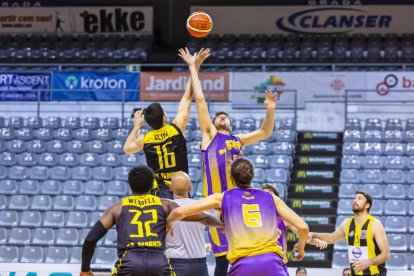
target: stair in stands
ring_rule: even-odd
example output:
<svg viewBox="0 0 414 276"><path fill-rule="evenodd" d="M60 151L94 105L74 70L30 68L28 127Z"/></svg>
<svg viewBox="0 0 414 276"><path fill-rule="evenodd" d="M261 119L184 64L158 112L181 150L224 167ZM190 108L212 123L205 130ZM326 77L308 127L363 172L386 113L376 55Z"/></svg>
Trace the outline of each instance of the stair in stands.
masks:
<svg viewBox="0 0 414 276"><path fill-rule="evenodd" d="M306 221L310 227L310 231L321 232L330 232L334 231L335 227L337 211L338 189L340 172L342 149L342 141L343 137L342 133L326 132L302 132L298 134L295 155L293 161L293 166L290 183L288 187L288 205ZM326 251L321 251L312 246L306 246L306 254L304 260L299 263L295 263L295 266L302 265L306 267L331 267L332 255L332 245ZM289 232L287 237L289 250L297 241L296 236ZM290 258L292 253L288 252Z"/></svg>

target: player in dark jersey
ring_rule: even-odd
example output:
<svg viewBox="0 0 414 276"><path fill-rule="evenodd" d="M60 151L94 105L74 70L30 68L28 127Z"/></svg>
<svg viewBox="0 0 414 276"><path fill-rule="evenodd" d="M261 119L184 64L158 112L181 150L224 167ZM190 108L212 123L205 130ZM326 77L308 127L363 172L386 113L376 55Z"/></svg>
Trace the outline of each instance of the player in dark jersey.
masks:
<svg viewBox="0 0 414 276"><path fill-rule="evenodd" d="M257 189L252 188L251 184L254 174L253 164L247 158L239 157L231 164L231 175L237 188L232 189L222 193L217 193L195 202L178 208L172 211L167 219L167 226L170 230L174 222L189 215L214 208L221 208L223 221L229 245L228 259L232 265L228 275L235 276L250 276L254 275L261 276L286 276L283 267L283 250L276 242L278 235L277 222L279 217L291 224L298 230L299 241L294 247L293 251L299 253L294 260L301 260L304 256L304 250L308 234L308 225L279 198L273 194Z"/></svg>
<svg viewBox="0 0 414 276"><path fill-rule="evenodd" d="M128 178L129 185L132 191L132 195L124 198L119 202L113 205L106 210L99 221L93 227L85 239L82 252L82 259L81 276L93 275L89 268L97 242L101 239L112 226L116 225L117 232L118 260L115 265L112 275L144 276L157 275L175 275L175 274L165 254L166 218L173 209L178 207L178 204L168 199L162 199L149 193L154 181L154 172L148 166L138 166L130 171ZM201 213L189 218L188 221L198 221L211 226L222 227L222 224L218 218L208 213Z"/></svg>
<svg viewBox="0 0 414 276"><path fill-rule="evenodd" d="M225 112L217 112L213 120L211 121L206 101L200 83L195 64L197 57L196 53L193 57L187 50L180 49L180 55L189 66L194 94L196 100L198 119L202 136L201 150L202 154L202 172L201 176L204 196L223 192L235 187L230 179L230 167L233 160L243 154L241 147L253 144L270 137L273 132L274 125L275 111L278 94L267 90L264 105L266 109L266 115L260 128L252 132L244 134L231 135L231 123L229 115ZM210 229L209 236L216 261L215 276L227 275L228 265L226 257L228 245L226 235L214 229Z"/></svg>
<svg viewBox="0 0 414 276"><path fill-rule="evenodd" d="M177 115L170 124L167 124L167 116L162 106L158 103L152 103L146 108L136 112L134 115L134 127L127 139L124 146L124 153L131 154L144 150L147 163L155 172L156 183L154 183L154 188L157 196L165 198L173 199L173 195L170 189L172 175L176 172L181 171L188 173L188 164L185 131L189 118L190 108L192 97L191 79L189 78L184 94L179 104ZM210 49L200 49L196 63L197 72L201 65L210 54ZM145 121L153 129L145 134L140 134L141 128Z"/></svg>

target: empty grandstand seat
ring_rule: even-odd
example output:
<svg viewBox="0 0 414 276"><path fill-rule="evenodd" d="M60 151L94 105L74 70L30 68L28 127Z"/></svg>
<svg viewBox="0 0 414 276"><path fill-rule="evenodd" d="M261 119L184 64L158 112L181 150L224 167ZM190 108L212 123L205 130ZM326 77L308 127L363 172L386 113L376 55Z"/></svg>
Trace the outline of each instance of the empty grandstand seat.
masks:
<svg viewBox="0 0 414 276"><path fill-rule="evenodd" d="M0 226L7 227L16 227L18 224L18 214L16 211L4 210L5 211L0 211Z"/></svg>
<svg viewBox="0 0 414 276"><path fill-rule="evenodd" d="M26 246L22 248L22 254L20 260L20 262L25 263L39 263L43 262L43 258L44 256L42 247L36 246Z"/></svg>
<svg viewBox="0 0 414 276"><path fill-rule="evenodd" d="M91 136L94 139L102 141L108 141L112 139L112 133L110 129L102 128L95 130L92 131Z"/></svg>
<svg viewBox="0 0 414 276"><path fill-rule="evenodd" d="M292 161L290 156L284 155L270 155L272 156L268 156L268 158L269 164L271 168L275 168L290 169Z"/></svg>
<svg viewBox="0 0 414 276"><path fill-rule="evenodd" d="M366 192L372 196L373 198L377 198L379 199L383 197L382 189L380 184L365 184L362 186L362 190Z"/></svg>
<svg viewBox="0 0 414 276"><path fill-rule="evenodd" d="M54 199L53 209L56 210L60 210L69 211L73 209L75 205L73 197L70 195L57 195Z"/></svg>
<svg viewBox="0 0 414 276"><path fill-rule="evenodd" d="M98 129L100 126L100 121L98 117L86 117L84 121L83 126L84 128L93 129Z"/></svg>
<svg viewBox="0 0 414 276"><path fill-rule="evenodd" d="M94 257L95 255L93 263L98 264L102 264L115 263L115 262L117 259L117 253L116 248L100 247L98 247L95 252Z"/></svg>
<svg viewBox="0 0 414 276"><path fill-rule="evenodd" d="M0 129L0 140L12 140L14 137L14 133L12 129L10 128L4 128L4 127Z"/></svg>
<svg viewBox="0 0 414 276"><path fill-rule="evenodd" d="M266 155L250 155L249 158L252 162L255 167L257 168L261 168L265 169L269 167L269 164L268 159Z"/></svg>
<svg viewBox="0 0 414 276"><path fill-rule="evenodd" d="M124 196L128 193L129 189L129 187L125 181L114 180L114 181L107 182L107 194L110 195L120 196Z"/></svg>
<svg viewBox="0 0 414 276"><path fill-rule="evenodd" d="M49 179L49 172L48 167L44 166L35 166L28 169L28 176L30 179L37 180L45 180Z"/></svg>
<svg viewBox="0 0 414 276"><path fill-rule="evenodd" d="M78 234L78 230L74 228L63 228L55 230L56 242L55 244L57 245L76 246L78 243L78 238L79 238Z"/></svg>
<svg viewBox="0 0 414 276"><path fill-rule="evenodd" d="M88 226L88 216L86 212L82 211L70 211L72 212L68 212L66 219L66 227L80 228L84 228Z"/></svg>
<svg viewBox="0 0 414 276"><path fill-rule="evenodd" d="M35 138L44 141L48 141L52 139L53 139L52 130L45 128L38 128L40 129L36 129L33 134Z"/></svg>
<svg viewBox="0 0 414 276"><path fill-rule="evenodd" d="M339 268L341 269L349 267L349 263L348 252L335 252L333 253L332 268Z"/></svg>
<svg viewBox="0 0 414 276"><path fill-rule="evenodd" d="M52 132L53 138L60 140L67 141L72 139L72 130L67 128L60 128L58 129L57 129Z"/></svg>
<svg viewBox="0 0 414 276"><path fill-rule="evenodd" d="M58 264L67 263L68 261L69 256L68 249L65 247L57 247L51 246L53 247L48 247L47 250L45 261L45 263L53 263Z"/></svg>
<svg viewBox="0 0 414 276"><path fill-rule="evenodd" d="M0 263L17 263L18 261L19 254L18 249L18 247L14 246L8 246L4 245L0 247Z"/></svg>
<svg viewBox="0 0 414 276"><path fill-rule="evenodd" d="M54 244L54 232L52 228L36 228L34 231L32 239L32 244L35 245L45 245L49 246Z"/></svg>
<svg viewBox="0 0 414 276"><path fill-rule="evenodd" d="M384 153L387 155L404 155L405 153L405 145L401 143L387 143L385 144Z"/></svg>
<svg viewBox="0 0 414 276"><path fill-rule="evenodd" d="M114 140L107 143L107 148L110 153L119 153L124 154L123 149L123 145L120 141Z"/></svg>
<svg viewBox="0 0 414 276"><path fill-rule="evenodd" d="M81 254L82 248L80 247L73 247L70 254L69 263L74 264L80 264L81 262Z"/></svg>
<svg viewBox="0 0 414 276"><path fill-rule="evenodd" d="M62 183L63 190L62 192L63 194L74 195L80 195L83 191L83 184L81 181L77 180L68 180Z"/></svg>
<svg viewBox="0 0 414 276"><path fill-rule="evenodd" d="M98 202L99 200L98 206L98 210L102 210L101 211L105 210L110 206L118 202L119 198L116 196L111 196L107 195L109 196L100 196Z"/></svg>
<svg viewBox="0 0 414 276"><path fill-rule="evenodd" d="M13 116L9 118L8 127L16 129L19 129L24 127L24 121L22 117L17 116Z"/></svg>
<svg viewBox="0 0 414 276"><path fill-rule="evenodd" d="M27 118L26 125L27 128L37 129L43 127L43 121L41 117L37 117L31 116ZM1 123L0 125L1 127Z"/></svg>
<svg viewBox="0 0 414 276"><path fill-rule="evenodd" d="M91 140L92 136L92 130L87 128L80 128L73 131L73 137L78 140L83 141L87 141Z"/></svg>
<svg viewBox="0 0 414 276"><path fill-rule="evenodd" d="M376 169L365 169L362 173L362 182L365 183L382 183L383 179L382 173L380 170Z"/></svg>
<svg viewBox="0 0 414 276"><path fill-rule="evenodd" d="M407 223L405 217L399 216L387 216L385 222L385 229L387 233L406 233L407 231Z"/></svg>
<svg viewBox="0 0 414 276"><path fill-rule="evenodd" d="M22 166L26 166L30 167L31 166L35 166L38 162L38 155L28 152L24 152L26 153L19 154L17 157L18 161L18 165Z"/></svg>
<svg viewBox="0 0 414 276"><path fill-rule="evenodd" d="M383 151L383 147L381 143L373 142L366 142L368 143L363 143L363 153L366 155L382 155Z"/></svg>
<svg viewBox="0 0 414 276"><path fill-rule="evenodd" d="M406 215L407 213L406 207L405 205L405 201L401 200L397 200L391 199L386 201L384 211L385 215Z"/></svg>
<svg viewBox="0 0 414 276"><path fill-rule="evenodd" d="M113 130L114 129L118 129L120 127L119 123L119 119L116 117L105 117L103 121L103 127L109 129Z"/></svg>
<svg viewBox="0 0 414 276"><path fill-rule="evenodd" d="M394 252L395 251L406 252L408 248L408 245L406 237L404 234L388 234L387 237L389 245L390 250Z"/></svg>
<svg viewBox="0 0 414 276"><path fill-rule="evenodd" d="M265 155L269 153L269 144L267 142L261 141L262 142L255 143L252 148L252 153L255 154L265 154Z"/></svg>
<svg viewBox="0 0 414 276"><path fill-rule="evenodd" d="M343 146L343 154L346 155L361 155L362 151L361 148L361 144L357 142L345 142Z"/></svg>
<svg viewBox="0 0 414 276"><path fill-rule="evenodd" d="M288 142L293 143L296 139L296 132L292 130L288 129L282 129L278 131L277 130L275 138L277 142Z"/></svg>
<svg viewBox="0 0 414 276"><path fill-rule="evenodd" d="M287 142L277 142L275 143L270 144L270 151L272 154L287 155L292 155L293 153L293 145Z"/></svg>
<svg viewBox="0 0 414 276"><path fill-rule="evenodd" d="M367 129L363 132L363 138L365 142L375 142L380 143L383 139L383 135L381 130L377 130Z"/></svg>
<svg viewBox="0 0 414 276"><path fill-rule="evenodd" d="M347 214L352 214L352 199L339 199L338 204L338 214L344 215Z"/></svg>
<svg viewBox="0 0 414 276"><path fill-rule="evenodd" d="M387 184L384 192L385 198L390 199L404 199L408 196L407 195L404 185L398 184Z"/></svg>
<svg viewBox="0 0 414 276"><path fill-rule="evenodd" d="M116 229L112 228L105 234L105 237L103 241L103 245L106 246L116 247L117 243L117 233Z"/></svg>
<svg viewBox="0 0 414 276"><path fill-rule="evenodd" d="M33 130L28 128L19 128L21 129L17 129L14 131L15 139L21 140L25 141L30 140L34 138Z"/></svg>
<svg viewBox="0 0 414 276"><path fill-rule="evenodd" d="M45 210L50 210L52 206L52 200L50 196L48 195L34 195L32 198L31 210L42 210L47 211Z"/></svg>
<svg viewBox="0 0 414 276"><path fill-rule="evenodd" d="M77 200L76 207L75 205L76 210L92 211L96 210L97 206L97 204L96 197L92 195L82 195L78 197L77 196Z"/></svg>
<svg viewBox="0 0 414 276"><path fill-rule="evenodd" d="M406 130L405 135L405 141L409 143L413 143L414 141L414 130L412 129L410 130Z"/></svg>
<svg viewBox="0 0 414 276"><path fill-rule="evenodd" d="M92 179L92 174L90 168L85 166L77 166L72 168L72 179L77 180L86 181Z"/></svg>
<svg viewBox="0 0 414 276"><path fill-rule="evenodd" d="M340 182L343 183L359 183L360 181L360 176L358 170L354 169L342 169L340 173Z"/></svg>
<svg viewBox="0 0 414 276"><path fill-rule="evenodd" d="M17 245L22 246L30 244L31 238L30 234L30 230L27 228L14 228L10 230L8 241L8 244L13 245Z"/></svg>
<svg viewBox="0 0 414 276"><path fill-rule="evenodd" d="M57 153L59 154L65 152L66 150L66 145L64 141L56 140L51 140L46 144L46 148L48 152ZM72 145L72 142L68 142L68 145ZM68 148L67 150L72 151L72 148Z"/></svg>
<svg viewBox="0 0 414 276"><path fill-rule="evenodd" d="M382 130L382 128L381 119L377 118L369 118L365 120L365 129L376 130Z"/></svg>
<svg viewBox="0 0 414 276"><path fill-rule="evenodd" d="M402 142L403 140L403 132L400 130L386 130L385 133L384 138L385 142Z"/></svg>
<svg viewBox="0 0 414 276"><path fill-rule="evenodd" d="M0 194L12 195L16 193L17 191L17 184L16 180L1 180L0 183Z"/></svg>
<svg viewBox="0 0 414 276"><path fill-rule="evenodd" d="M90 180L86 182L84 186L85 186L85 194L90 195L101 195L105 194L105 191L106 187L103 181L99 180Z"/></svg>
<svg viewBox="0 0 414 276"><path fill-rule="evenodd" d="M20 226L33 228L38 227L40 226L42 221L42 217L39 211L27 210L25 211L23 211L21 215L22 217L20 221Z"/></svg>
<svg viewBox="0 0 414 276"><path fill-rule="evenodd" d="M5 179L7 175L7 171L5 166L0 166L0 179ZM9 173L9 178L11 178L10 175Z"/></svg>
<svg viewBox="0 0 414 276"><path fill-rule="evenodd" d="M406 253L394 253L390 255L390 259L386 262L387 269L394 270L408 270L408 259Z"/></svg>
<svg viewBox="0 0 414 276"><path fill-rule="evenodd" d="M26 195L22 195L16 194L18 195L13 195L10 197L9 208L11 210L24 210L29 208L29 197Z"/></svg>
<svg viewBox="0 0 414 276"><path fill-rule="evenodd" d="M52 116L51 117L47 117L44 124L45 126L45 128L56 129L61 128L62 126L62 121L60 117L56 117Z"/></svg>
<svg viewBox="0 0 414 276"><path fill-rule="evenodd" d="M113 170L114 174L114 179L117 180L123 180L127 181L128 179L128 175L131 168L130 167L120 166L122 167L118 167Z"/></svg>
<svg viewBox="0 0 414 276"><path fill-rule="evenodd" d="M363 158L363 168L368 169L379 169L383 168L384 158L378 155L368 155L364 157Z"/></svg>
<svg viewBox="0 0 414 276"><path fill-rule="evenodd" d="M341 168L346 169L359 169L361 166L361 159L359 156L355 155L345 155L342 157L341 164Z"/></svg>
<svg viewBox="0 0 414 276"><path fill-rule="evenodd" d="M80 120L80 118L78 117L67 117L65 121L65 123L64 127L70 129L77 129L81 127Z"/></svg>
<svg viewBox="0 0 414 276"><path fill-rule="evenodd" d="M406 181L406 175L404 171L403 170L399 170L389 169L390 170L386 170L384 174L385 176L385 182L388 183L405 183Z"/></svg>
<svg viewBox="0 0 414 276"><path fill-rule="evenodd" d="M106 145L104 141L97 140L93 140L89 142L88 142L86 146L87 151L90 153L96 153L98 154L105 153L106 147Z"/></svg>
<svg viewBox="0 0 414 276"><path fill-rule="evenodd" d="M358 186L357 184L347 183L345 184L343 184L339 185L339 198L354 198L356 190L357 192L358 190Z"/></svg>
<svg viewBox="0 0 414 276"><path fill-rule="evenodd" d="M129 155L123 155L121 158L122 161L121 162L123 166L127 166L134 167L140 165L146 164L145 156L142 154L133 154Z"/></svg>
<svg viewBox="0 0 414 276"><path fill-rule="evenodd" d="M264 180L261 181L259 180L260 174L255 172L254 180L257 181L262 182L264 181L274 183L282 183L284 184L288 182L289 180L289 171L284 169L276 169L270 168L272 169L266 169L264 175Z"/></svg>
<svg viewBox="0 0 414 276"><path fill-rule="evenodd" d="M26 150L25 145L25 143L21 140L10 140L12 141L7 141L5 144L6 149L7 149L12 152L17 153L21 153L25 151Z"/></svg>
<svg viewBox="0 0 414 276"><path fill-rule="evenodd" d="M402 156L394 155L396 156L387 156L385 159L385 168L390 169L403 169L406 167L407 159L406 157Z"/></svg>
<svg viewBox="0 0 414 276"><path fill-rule="evenodd" d="M65 221L63 212L57 211L49 211L45 213L44 217L43 226L46 227L60 228L64 226ZM70 210L74 209L73 208L73 206L72 206Z"/></svg>

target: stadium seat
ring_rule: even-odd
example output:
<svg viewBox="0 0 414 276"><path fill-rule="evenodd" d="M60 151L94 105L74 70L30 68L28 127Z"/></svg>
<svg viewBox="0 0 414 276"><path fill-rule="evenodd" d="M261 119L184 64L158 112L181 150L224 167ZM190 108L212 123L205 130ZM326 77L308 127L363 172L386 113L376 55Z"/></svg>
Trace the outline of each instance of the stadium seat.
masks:
<svg viewBox="0 0 414 276"><path fill-rule="evenodd" d="M11 152L17 153L21 153L25 151L26 150L25 145L25 143L21 140L10 140L12 141L7 141L5 144L6 148Z"/></svg>
<svg viewBox="0 0 414 276"><path fill-rule="evenodd" d="M68 129L77 129L81 127L80 120L80 118L78 117L67 117L65 121L64 127Z"/></svg>
<svg viewBox="0 0 414 276"><path fill-rule="evenodd" d="M54 232L52 228L36 228L33 235L32 242L30 242L34 245L40 245L49 246L54 244L54 240L55 240L54 236Z"/></svg>
<svg viewBox="0 0 414 276"><path fill-rule="evenodd" d="M26 125L27 128L35 129L42 128L43 126L43 121L41 117L37 117L31 116L27 118ZM1 123L0 125L1 127Z"/></svg>
<svg viewBox="0 0 414 276"><path fill-rule="evenodd" d="M72 171L71 176L72 174L72 179L76 180L87 181L91 179L92 179L92 174L90 168L85 166L76 166L71 169Z"/></svg>
<svg viewBox="0 0 414 276"><path fill-rule="evenodd" d="M382 183L383 180L382 173L380 170L376 169L367 169L362 172L362 182L365 183Z"/></svg>
<svg viewBox="0 0 414 276"><path fill-rule="evenodd" d="M346 239L343 239L338 242L334 244L334 250L335 252L340 251L346 251L348 250L346 242Z"/></svg>
<svg viewBox="0 0 414 276"><path fill-rule="evenodd" d="M33 132L34 138L35 138L42 141L48 141L53 139L52 130L51 130L47 128L41 128L34 130L34 134Z"/></svg>
<svg viewBox="0 0 414 276"><path fill-rule="evenodd" d="M42 217L39 211L38 211L27 210L22 212L21 217L20 226L25 227L33 228L40 227L42 221Z"/></svg>
<svg viewBox="0 0 414 276"><path fill-rule="evenodd" d="M49 171L47 167L45 166L35 166L28 169L28 176L30 179L37 180L45 180L49 179Z"/></svg>
<svg viewBox="0 0 414 276"><path fill-rule="evenodd" d="M352 214L352 199L339 199L338 204L338 211L337 209L338 214L343 215Z"/></svg>
<svg viewBox="0 0 414 276"><path fill-rule="evenodd" d="M60 182L56 180L47 180L40 183L40 193L42 194L46 194L55 195L60 193L61 191L61 189Z"/></svg>
<svg viewBox="0 0 414 276"><path fill-rule="evenodd" d="M252 162L255 168L260 168L265 169L269 167L269 163L268 159L266 155L250 155L249 158Z"/></svg>
<svg viewBox="0 0 414 276"><path fill-rule="evenodd" d="M22 166L26 166L29 167L34 166L38 164L38 155L28 152L24 152L26 153L22 153L17 156L18 164L18 165Z"/></svg>
<svg viewBox="0 0 414 276"><path fill-rule="evenodd" d="M11 195L12 195L17 193L17 184L16 180L0 180L0 194Z"/></svg>
<svg viewBox="0 0 414 276"><path fill-rule="evenodd" d="M406 175L404 171L402 170L398 170L388 169L390 170L386 170L384 174L385 176L385 182L388 183L398 183L398 184L407 182L406 181Z"/></svg>
<svg viewBox="0 0 414 276"><path fill-rule="evenodd" d="M88 211L92 211L96 210L97 206L97 204L96 197L92 195L82 195L78 197L77 200L76 207L75 205L76 210Z"/></svg>
<svg viewBox="0 0 414 276"><path fill-rule="evenodd" d="M8 126L9 128L20 129L24 127L24 121L22 117L17 116L13 116L9 118Z"/></svg>
<svg viewBox="0 0 414 276"><path fill-rule="evenodd" d="M50 140L46 145L46 149L48 152L60 154L66 151L66 145L63 141L55 140ZM72 148L68 148L69 152L73 151L72 150ZM67 144L71 145L72 143L70 142Z"/></svg>
<svg viewBox="0 0 414 276"><path fill-rule="evenodd" d="M13 195L10 197L9 208L11 210L25 210L29 208L29 197L26 195L22 195L16 194L18 195Z"/></svg>
<svg viewBox="0 0 414 276"><path fill-rule="evenodd" d="M44 217L43 226L46 227L60 228L64 226L65 221L64 220L64 215L62 212L58 211L49 211L45 213ZM72 207L70 210L73 209Z"/></svg>
<svg viewBox="0 0 414 276"><path fill-rule="evenodd" d="M10 246L2 245L4 246L0 246L0 263L17 263L18 261L19 253L18 251L18 247L14 246Z"/></svg>
<svg viewBox="0 0 414 276"><path fill-rule="evenodd" d="M52 205L52 201L51 196L47 195L35 195L32 198L31 210L39 210L46 211L51 209Z"/></svg>
<svg viewBox="0 0 414 276"><path fill-rule="evenodd" d="M122 180L127 181L128 179L128 175L131 168L130 167L126 167L122 166L120 167L118 167L113 170L114 172L114 179L117 180Z"/></svg>
<svg viewBox="0 0 414 276"><path fill-rule="evenodd" d="M122 165L128 167L135 167L139 165L143 165L146 164L145 156L142 154L132 154L130 155L123 155L121 158Z"/></svg>
<svg viewBox="0 0 414 276"><path fill-rule="evenodd" d="M394 253L390 255L390 259L386 262L387 269L394 270L408 270L408 258L406 254L407 253Z"/></svg>
<svg viewBox="0 0 414 276"><path fill-rule="evenodd" d="M406 217L396 216L387 216L385 222L385 229L387 233L406 233L407 231L407 224L405 218Z"/></svg>
<svg viewBox="0 0 414 276"><path fill-rule="evenodd" d="M376 130L366 129L363 133L363 140L366 142L372 143L376 142L377 143L381 143L383 139L382 131L380 130Z"/></svg>
<svg viewBox="0 0 414 276"><path fill-rule="evenodd" d="M81 254L82 248L80 247L73 247L71 251L70 256L69 263L74 264L80 264L81 262Z"/></svg>
<svg viewBox="0 0 414 276"><path fill-rule="evenodd" d="M358 170L352 169L342 169L340 173L340 182L343 183L359 183L360 181L360 176Z"/></svg>
<svg viewBox="0 0 414 276"><path fill-rule="evenodd" d="M402 252L406 252L408 248L406 237L404 234L388 234L387 237L389 243L389 247L392 252L397 251Z"/></svg>
<svg viewBox="0 0 414 276"><path fill-rule="evenodd" d="M3 141L12 140L14 137L14 131L10 128L4 128L4 127L0 129L0 140L5 140Z"/></svg>
<svg viewBox="0 0 414 276"><path fill-rule="evenodd" d="M106 145L104 141L97 140L93 140L89 142L86 145L87 152L91 153L100 154L105 153L106 147Z"/></svg>
<svg viewBox="0 0 414 276"><path fill-rule="evenodd" d="M121 141L114 140L109 142L108 142L106 146L107 146L108 151L111 153L115 153L124 154L123 149L123 143L119 142Z"/></svg>
<svg viewBox="0 0 414 276"><path fill-rule="evenodd" d="M257 173L255 170L255 174L254 179L255 181L264 182L264 181L274 183L281 183L286 184L289 180L289 171L284 169L266 169L264 174L258 171ZM260 178L262 174L264 177L263 181Z"/></svg>
<svg viewBox="0 0 414 276"><path fill-rule="evenodd" d="M102 210L101 211L105 210L110 206L118 202L119 198L116 196L111 196L107 195L109 196L100 196L98 200L98 210Z"/></svg>
<svg viewBox="0 0 414 276"><path fill-rule="evenodd" d="M405 153L405 148L404 144L400 143L387 143L385 144L384 153L387 155L404 155Z"/></svg>
<svg viewBox="0 0 414 276"><path fill-rule="evenodd" d="M18 213L17 211L3 210L5 211L0 211L0 226L5 227L16 227L18 224Z"/></svg>
<svg viewBox="0 0 414 276"><path fill-rule="evenodd" d="M50 116L51 117L47 117L45 121L45 128L53 129L57 129L62 127L62 121L60 117L56 117Z"/></svg>
<svg viewBox="0 0 414 276"><path fill-rule="evenodd" d="M339 185L339 195L338 193L339 198L354 198L356 190L357 192L358 190L358 186L357 184L347 183L345 184L343 184Z"/></svg>
<svg viewBox="0 0 414 276"><path fill-rule="evenodd" d="M404 185L398 184L387 184L384 193L386 199L405 199L407 196Z"/></svg>
<svg viewBox="0 0 414 276"><path fill-rule="evenodd" d="M406 157L402 156L394 155L396 156L387 156L385 160L385 168L388 169L403 169L406 167L407 159Z"/></svg>
<svg viewBox="0 0 414 276"><path fill-rule="evenodd" d="M361 155L362 151L361 146L361 144L357 142L345 142L343 146L343 155Z"/></svg>
<svg viewBox="0 0 414 276"><path fill-rule="evenodd" d="M100 157L101 165L111 167L115 167L120 165L120 161L118 155L119 154L111 153L105 153Z"/></svg>
<svg viewBox="0 0 414 276"><path fill-rule="evenodd" d="M45 261L45 263L48 263L63 264L68 262L69 255L68 253L68 249L65 247L48 247L47 250Z"/></svg>
<svg viewBox="0 0 414 276"><path fill-rule="evenodd" d="M272 154L285 155L292 155L293 153L293 145L287 142L277 142L275 143L270 144L270 151Z"/></svg>
<svg viewBox="0 0 414 276"><path fill-rule="evenodd" d="M382 155L383 151L383 147L381 143L373 142L366 142L368 143L363 143L363 153L366 155Z"/></svg>
<svg viewBox="0 0 414 276"><path fill-rule="evenodd" d="M72 246L76 246L78 243L78 230L73 228L62 228L60 229L56 229L55 232L56 240L55 244L58 245Z"/></svg>
<svg viewBox="0 0 414 276"><path fill-rule="evenodd" d="M341 168L344 169L359 169L361 166L361 159L359 156L355 155L345 155L342 157L341 164Z"/></svg>
<svg viewBox="0 0 414 276"><path fill-rule="evenodd" d="M92 130L87 128L80 128L73 131L73 135L74 139L76 139L80 141L87 141L91 140L92 136Z"/></svg>
<svg viewBox="0 0 414 276"><path fill-rule="evenodd" d="M61 128L54 130L52 133L54 139L65 141L69 141L69 140L73 139L72 134L72 130L67 128Z"/></svg>
<svg viewBox="0 0 414 276"><path fill-rule="evenodd" d="M391 199L386 201L384 211L385 215L401 215L403 216L407 214L407 212L404 200L395 200Z"/></svg>
<svg viewBox="0 0 414 276"><path fill-rule="evenodd" d="M112 228L106 234L102 244L105 246L116 247L117 245L117 233L116 229Z"/></svg>
<svg viewBox="0 0 414 276"><path fill-rule="evenodd" d="M31 140L35 137L34 136L32 129L26 128L20 128L22 129L17 129L14 131L15 139L25 141Z"/></svg>
<svg viewBox="0 0 414 276"><path fill-rule="evenodd" d="M12 229L11 229L9 234L8 243L10 245L15 245L22 246L29 245L31 240L30 231L28 228L14 228Z"/></svg>
<svg viewBox="0 0 414 276"><path fill-rule="evenodd" d="M90 214L89 212L90 217L88 227L93 227L95 224L100 218L102 214L101 212L91 212ZM82 242L84 241L82 240L81 240Z"/></svg>
<svg viewBox="0 0 414 276"><path fill-rule="evenodd" d="M386 130L385 132L384 139L386 143L401 143L403 140L403 134L402 130Z"/></svg>
<svg viewBox="0 0 414 276"><path fill-rule="evenodd" d="M110 129L103 128L99 128L101 129L93 130L91 134L92 139L102 141L107 141L112 140L112 133Z"/></svg>
<svg viewBox="0 0 414 276"><path fill-rule="evenodd" d="M120 181L117 180L113 181L107 182L106 187L107 185L107 193L108 195L121 196L126 196L129 190L129 187L125 181Z"/></svg>
<svg viewBox="0 0 414 276"><path fill-rule="evenodd" d="M348 253L346 252L335 252L333 253L332 268L339 268L341 269L349 267L349 262Z"/></svg>
<svg viewBox="0 0 414 276"><path fill-rule="evenodd" d="M44 256L42 247L36 246L26 246L22 248L22 254L20 260L20 262L25 263L39 263L43 262L43 258Z"/></svg>
<svg viewBox="0 0 414 276"><path fill-rule="evenodd" d="M66 221L65 223L66 227L80 228L84 228L88 226L88 217L86 212L80 211L72 211L67 213Z"/></svg>
<svg viewBox="0 0 414 276"><path fill-rule="evenodd" d="M98 264L109 264L107 263L114 264L117 259L117 253L116 248L110 248L102 247L98 247L95 252L94 257L93 263Z"/></svg>
<svg viewBox="0 0 414 276"><path fill-rule="evenodd" d="M105 117L103 121L103 128L114 130L114 129L118 129L120 127L118 118L116 117Z"/></svg>
<svg viewBox="0 0 414 276"><path fill-rule="evenodd" d="M28 152L35 153L42 153L46 151L46 145L44 141L40 140L32 140L27 142L26 143L26 150L27 148Z"/></svg>
<svg viewBox="0 0 414 276"><path fill-rule="evenodd" d="M284 155L272 155L267 157L269 162L270 168L274 168L289 169L291 168L291 165L292 161L290 156Z"/></svg>
<svg viewBox="0 0 414 276"><path fill-rule="evenodd" d="M90 180L84 183L86 184L84 185L85 189L85 194L88 195L101 195L105 194L106 187L103 181L99 180Z"/></svg>
<svg viewBox="0 0 414 276"><path fill-rule="evenodd" d="M72 196L68 195L57 195L54 199L53 209L55 210L70 211L74 209L75 205L74 199Z"/></svg>

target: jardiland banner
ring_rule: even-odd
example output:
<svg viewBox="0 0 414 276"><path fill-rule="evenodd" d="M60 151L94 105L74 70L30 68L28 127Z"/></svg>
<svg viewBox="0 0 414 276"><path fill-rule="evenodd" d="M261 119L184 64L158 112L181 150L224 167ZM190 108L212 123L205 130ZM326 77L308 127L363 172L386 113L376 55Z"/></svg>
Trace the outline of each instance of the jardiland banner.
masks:
<svg viewBox="0 0 414 276"><path fill-rule="evenodd" d="M139 94L139 73L121 72L53 72L52 79L52 100L93 101L122 101L123 97L127 101L137 101Z"/></svg>
<svg viewBox="0 0 414 276"><path fill-rule="evenodd" d="M140 101L180 101L184 93L189 75L188 73L178 72L141 72L141 78ZM224 102L229 100L230 77L230 73L220 72L200 73L201 85L207 101Z"/></svg>

